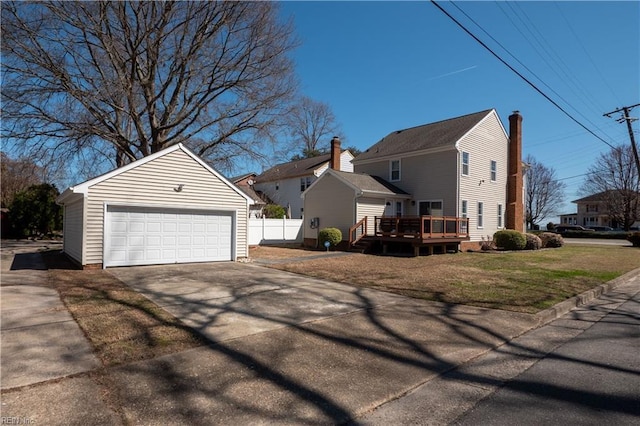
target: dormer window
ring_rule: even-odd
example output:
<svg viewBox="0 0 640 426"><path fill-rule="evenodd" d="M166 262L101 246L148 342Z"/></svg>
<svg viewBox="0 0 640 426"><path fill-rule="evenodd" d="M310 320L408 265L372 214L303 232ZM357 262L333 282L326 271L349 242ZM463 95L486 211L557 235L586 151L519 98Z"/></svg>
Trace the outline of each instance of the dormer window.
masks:
<svg viewBox="0 0 640 426"><path fill-rule="evenodd" d="M400 160L391 160L390 163L390 181L399 181L401 177L401 171Z"/></svg>

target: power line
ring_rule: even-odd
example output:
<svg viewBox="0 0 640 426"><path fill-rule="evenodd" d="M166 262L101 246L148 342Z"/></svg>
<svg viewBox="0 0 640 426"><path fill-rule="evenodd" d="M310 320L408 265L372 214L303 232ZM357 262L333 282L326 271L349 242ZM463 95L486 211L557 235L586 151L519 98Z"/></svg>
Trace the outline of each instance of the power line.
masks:
<svg viewBox="0 0 640 426"><path fill-rule="evenodd" d="M620 104L622 103L617 95L611 87L607 81L594 60L585 47L576 33L570 21L569 21L557 2L553 2L566 24L569 29L587 57L603 82L613 96Z"/></svg>
<svg viewBox="0 0 640 426"><path fill-rule="evenodd" d="M602 109L596 103L595 99L591 95L591 91L586 89L580 82L575 74L571 75L571 71L566 63L536 26L519 3L507 3L514 13L518 9L524 18L518 16L524 26L531 34L541 48L541 50L557 67L552 66L545 60L550 69L558 76L578 99L582 99L584 104L597 114ZM572 108L577 112L593 126L602 132L597 126L575 108ZM538 54L544 59L544 57L538 50ZM588 105L586 101L589 101L592 105Z"/></svg>
<svg viewBox="0 0 640 426"><path fill-rule="evenodd" d="M496 39L477 22L454 2L450 3L456 8L468 19L474 24L486 35L501 48L527 71L562 101L568 105L571 106L569 102L565 99L532 70L512 53L501 43ZM530 43L549 67L555 72L554 68L549 63L544 56L540 54L536 47ZM582 114L575 108L571 108L585 119L595 126L595 124L589 121L589 119ZM521 35L528 40L525 34L516 26ZM569 86L566 82L558 73L555 74ZM511 18L501 9L510 20Z"/></svg>
<svg viewBox="0 0 640 426"><path fill-rule="evenodd" d="M431 0L431 3L435 6L455 23L464 31L488 51L497 59L511 70L536 91L551 103L573 121L592 135L602 142L613 149L615 149L615 147L598 135L568 112L533 83L513 67L476 36L461 23L438 4L435 0Z"/></svg>

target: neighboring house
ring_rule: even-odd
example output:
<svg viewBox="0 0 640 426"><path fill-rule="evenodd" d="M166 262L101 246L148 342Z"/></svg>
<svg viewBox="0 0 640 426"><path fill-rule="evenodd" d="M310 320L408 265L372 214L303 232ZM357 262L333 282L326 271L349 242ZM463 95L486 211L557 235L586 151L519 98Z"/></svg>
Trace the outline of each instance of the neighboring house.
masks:
<svg viewBox="0 0 640 426"><path fill-rule="evenodd" d="M331 168L348 172L353 172L353 166L351 162L353 155L347 150L341 151L339 138L334 137L331 142L331 153L281 164L272 167L255 178L254 189L261 192L272 201L290 211L292 218L300 218L304 217L303 202L300 196L306 189L310 187L321 174L330 167L330 161L333 157L337 163Z"/></svg>
<svg viewBox="0 0 640 426"><path fill-rule="evenodd" d="M578 217L577 213L570 213L568 214L561 214L560 217L560 224L565 225L577 225L578 223Z"/></svg>
<svg viewBox="0 0 640 426"><path fill-rule="evenodd" d="M249 218L261 218L263 214L263 209L267 202L264 195L254 190L253 186L255 182L256 173L250 173L236 177L228 179L254 201L253 202L249 209Z"/></svg>
<svg viewBox="0 0 640 426"><path fill-rule="evenodd" d="M618 196L616 191L605 191L572 201L577 204L577 213L570 215L562 215L561 220L568 219L575 215L575 220L574 224L580 225L587 228L594 226L603 226L615 228L623 228L625 223L618 223L615 218L611 217L608 206L613 202L612 199L616 199ZM635 222L632 227L639 226ZM640 212L637 212L636 217L640 216Z"/></svg>
<svg viewBox="0 0 640 426"><path fill-rule="evenodd" d="M436 242L463 243L464 248L477 248L482 240L505 228L524 231L523 165L521 159L521 115L517 112L509 117L511 138L507 135L495 110L491 109L447 120L393 132L354 159L354 174L350 179L346 173L327 172L303 194L305 213L305 243L314 246L317 230L311 223L311 218L318 218L319 228L336 227L342 230L344 240L353 239L347 225L349 215L353 226L367 216L367 233L372 236L376 231L379 237L401 242L400 236L416 247ZM355 182L371 182L372 178L386 190L373 191L365 185L361 187ZM400 221L381 221L382 217L407 218ZM422 238L416 238L419 229Z"/></svg>
<svg viewBox="0 0 640 426"><path fill-rule="evenodd" d="M63 252L83 268L234 260L248 256L247 227L249 207L253 200L180 143L103 175L67 189L58 197L57 202L64 207Z"/></svg>

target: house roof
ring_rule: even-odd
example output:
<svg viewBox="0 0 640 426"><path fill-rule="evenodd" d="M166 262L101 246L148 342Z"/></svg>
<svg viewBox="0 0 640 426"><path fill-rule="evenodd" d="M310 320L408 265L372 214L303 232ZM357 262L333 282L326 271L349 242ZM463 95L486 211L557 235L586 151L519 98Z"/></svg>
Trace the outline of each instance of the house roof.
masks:
<svg viewBox="0 0 640 426"><path fill-rule="evenodd" d="M363 192L370 192L392 195L409 195L408 193L388 182L382 178L362 173L352 173L332 170L332 172L358 189Z"/></svg>
<svg viewBox="0 0 640 426"><path fill-rule="evenodd" d="M247 195L252 198L253 201L255 205L265 205L267 204L262 198L251 186L245 185L237 185L238 188Z"/></svg>
<svg viewBox="0 0 640 426"><path fill-rule="evenodd" d="M412 196L399 188L379 177L361 173L356 173L346 172L328 169L302 194L302 198L319 183L324 177L329 175L334 176L340 181L352 188L355 191L359 193L357 196L367 195L365 196L397 198L407 199Z"/></svg>
<svg viewBox="0 0 640 426"><path fill-rule="evenodd" d="M69 187L61 194L57 197L56 202L62 204L68 201L74 200L87 194L89 188L106 180L145 164L158 158L178 150L182 151L227 185L244 198L251 204L253 204L253 200L236 186L215 170L181 143L179 143L147 156L104 174L74 186Z"/></svg>
<svg viewBox="0 0 640 426"><path fill-rule="evenodd" d="M391 156L409 152L426 150L450 146L453 148L458 141L489 114L493 109L483 111L419 126L395 131L389 134L355 158L354 162L382 157Z"/></svg>
<svg viewBox="0 0 640 426"><path fill-rule="evenodd" d="M594 194L572 201L573 203L584 202L588 202L603 201L607 192L607 191L603 192L602 192Z"/></svg>
<svg viewBox="0 0 640 426"><path fill-rule="evenodd" d="M594 194L572 201L573 203L588 202L592 202L607 201L607 197L612 193L615 195L620 195L620 191L612 190L608 190L610 191L605 191ZM632 195L634 191L629 191L627 195Z"/></svg>
<svg viewBox="0 0 640 426"><path fill-rule="evenodd" d="M331 154L329 153L318 156L279 164L265 171L256 177L256 183L269 182L284 179L308 175L312 174L314 170L319 168L330 160ZM349 150L342 150L341 155L345 152Z"/></svg>
<svg viewBox="0 0 640 426"><path fill-rule="evenodd" d="M251 172L243 175L241 175L229 178L229 180L235 184L244 179L248 178L252 176L256 176L257 175L255 172Z"/></svg>

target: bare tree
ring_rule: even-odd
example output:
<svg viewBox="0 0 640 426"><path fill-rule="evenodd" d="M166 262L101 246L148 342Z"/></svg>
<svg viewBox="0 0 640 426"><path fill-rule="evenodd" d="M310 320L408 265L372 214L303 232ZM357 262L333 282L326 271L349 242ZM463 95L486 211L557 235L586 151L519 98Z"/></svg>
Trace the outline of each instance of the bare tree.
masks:
<svg viewBox="0 0 640 426"><path fill-rule="evenodd" d="M51 1L47 2L2 2L3 134L33 158L47 160L62 158L108 158L119 166L178 143L185 143L199 155L218 163L229 163L238 155L261 157L260 141L265 140L295 91L294 67L287 55L295 46L292 23L282 23L277 16L277 4L272 2Z"/></svg>
<svg viewBox="0 0 640 426"><path fill-rule="evenodd" d="M609 151L600 155L596 161L588 170L588 176L581 188L581 193L588 195L597 195L603 201L612 221L628 231L635 221L640 220L640 177L638 173L631 144L613 148Z"/></svg>
<svg viewBox="0 0 640 426"><path fill-rule="evenodd" d="M562 182L557 180L554 169L545 166L529 154L524 161L528 164L526 187L526 221L529 229L533 229L536 224L555 213L564 200L564 190L566 185Z"/></svg>
<svg viewBox="0 0 640 426"><path fill-rule="evenodd" d="M304 96L295 104L292 110L285 118L285 126L292 140L290 150L302 152L297 158L306 158L316 156L328 151L330 138L339 132L339 127L330 106L327 104Z"/></svg>
<svg viewBox="0 0 640 426"><path fill-rule="evenodd" d="M6 208L12 203L16 194L25 190L29 187L44 182L44 172L39 166L29 159L24 158L15 160L8 157L4 152L0 152L0 157L1 174L0 178L1 184L1 206Z"/></svg>

